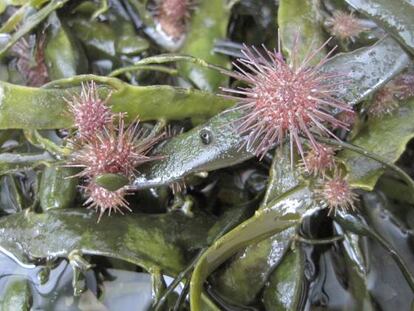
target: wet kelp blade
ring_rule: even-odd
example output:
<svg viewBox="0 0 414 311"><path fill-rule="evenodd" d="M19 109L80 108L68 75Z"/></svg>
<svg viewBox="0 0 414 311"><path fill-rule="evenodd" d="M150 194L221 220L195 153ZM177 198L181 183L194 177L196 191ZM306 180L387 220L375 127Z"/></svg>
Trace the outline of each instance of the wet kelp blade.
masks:
<svg viewBox="0 0 414 311"><path fill-rule="evenodd" d="M338 88L338 96L351 105L355 105L372 94L390 80L412 63L410 57L398 43L392 37L387 37L368 47L364 47L348 53L341 53L332 58L323 66L322 70L334 74L338 74L338 80L345 80L345 82L341 83L342 87Z"/></svg>
<svg viewBox="0 0 414 311"><path fill-rule="evenodd" d="M262 210L249 219L238 226L214 243L202 256L196 266L191 279L190 292L190 301L192 310L199 310L200 306L200 299L203 285L208 276L221 264L227 260L239 250L247 246L253 242L259 241L300 223L303 213L307 210L313 207L309 191L303 187L298 187L293 190L272 201L267 208Z"/></svg>
<svg viewBox="0 0 414 311"><path fill-rule="evenodd" d="M224 267L216 271L210 278L215 290L224 298L235 303L245 305L252 303L267 282L269 275L279 265L282 258L288 250L296 233L296 229L294 226L265 239L257 243L252 243L244 249L239 251L237 255L233 256ZM269 174L269 178L265 196L258 210L260 212L268 208L268 204L273 200L299 185L298 173L292 167L289 156L290 152L288 144L276 151Z"/></svg>
<svg viewBox="0 0 414 311"><path fill-rule="evenodd" d="M81 81L92 80L107 82L106 87L100 87L98 91L102 98L106 98L111 89L112 95L108 103L112 108L114 112L126 112L129 120L134 120L139 116L141 121L162 119L173 120L191 118L199 121L212 116L234 104L233 102L210 93L189 89L176 88L169 86L153 86L143 87L130 85L114 78L108 78L89 75L85 77L75 77L68 79L65 83L79 85ZM66 99L70 99L74 95L80 95L81 87L51 88L33 88L0 82L0 129L49 129L70 128L72 124L72 119L68 111ZM54 81L54 85L59 83Z"/></svg>
<svg viewBox="0 0 414 311"><path fill-rule="evenodd" d="M325 41L323 32L320 26L318 7L315 1L307 0L280 0L277 19L279 27L279 33L281 42L283 47L283 51L285 55L295 66L302 62L308 56L324 44ZM324 53L319 53L314 57L309 65L315 65L325 56Z"/></svg>
<svg viewBox="0 0 414 311"><path fill-rule="evenodd" d="M346 2L359 12L364 14L377 23L389 33L413 54L414 54L414 25L413 21L414 11L414 3L407 0L346 0Z"/></svg>
<svg viewBox="0 0 414 311"><path fill-rule="evenodd" d="M66 78L87 72L88 68L87 58L82 47L71 32L63 19L59 18L57 14L54 11L49 17L47 21L48 23L48 27L46 33L45 58L45 62L48 67L48 75L50 80L54 80Z"/></svg>
<svg viewBox="0 0 414 311"><path fill-rule="evenodd" d="M206 123L174 138L169 141L156 152L166 157L158 161L144 165L140 170L141 174L134 180L133 187L137 189L160 186L181 180L187 175L193 173L203 171L209 171L242 162L249 158L253 157L253 153L247 152L244 148L240 150L243 140L234 130L231 125L240 114L236 112L224 112L212 118Z"/></svg>
<svg viewBox="0 0 414 311"><path fill-rule="evenodd" d="M226 56L217 54L213 52L215 41L219 38L225 38L230 17L230 9L226 0L200 0L196 2L196 9L192 12L189 27L189 31L186 36L186 40L179 52L186 55L190 55L194 57L199 58L209 63L227 68L230 67L230 60ZM178 66L180 74L188 79L200 89L212 92L217 91L220 86L226 86L228 80L227 76L223 75L219 72L208 69L189 63L180 63Z"/></svg>
<svg viewBox="0 0 414 311"><path fill-rule="evenodd" d="M17 153L4 153L0 154L0 175L11 173L28 169L31 169L40 165L47 164L56 160L47 152L43 152L41 153L19 154Z"/></svg>
<svg viewBox="0 0 414 311"><path fill-rule="evenodd" d="M303 271L304 267L303 262L303 255L301 249L297 248L287 253L281 262L270 276L269 281L264 288L263 297L263 301L266 311L296 310L299 306L301 290L301 286L303 281Z"/></svg>
<svg viewBox="0 0 414 311"><path fill-rule="evenodd" d="M406 281L401 284L406 292L408 286L413 292L414 288L414 268L412 264L412 256L411 247L409 241L411 234L407 235L407 230L404 225L389 212L383 196L375 192L365 193L362 199L363 203L360 215L356 215L337 213L334 218L342 228L348 232L356 234L362 237L370 237L369 243L374 248L382 248L381 253L385 253L390 258L386 261L393 270L399 271L399 275ZM371 269L366 269L367 273L371 275L374 279L378 279L378 272L372 274ZM376 255L372 255L371 262L379 262L383 259L375 260ZM370 252L368 248L362 248L364 253ZM382 267L376 264L378 269L382 270ZM363 258L367 258L367 254L364 254Z"/></svg>
<svg viewBox="0 0 414 311"><path fill-rule="evenodd" d="M391 114L378 118L370 118L364 125L359 134L350 142L353 144L364 149L369 152L382 156L386 160L391 163L396 162L404 151L408 142L414 137L414 125L412 121L414 117L414 99L412 98L404 102L401 102L399 108ZM347 167L349 174L348 178L352 186L369 191L373 189L378 179L386 168L379 162L362 155L349 150L345 150L339 153L339 158L342 159Z"/></svg>
<svg viewBox="0 0 414 311"><path fill-rule="evenodd" d="M253 243L238 252L223 268L219 269L211 276L210 281L216 291L220 296L233 303L241 305L247 305L254 302L259 292L261 291L268 281L269 274L277 267L286 251L287 251L296 232L296 228L292 226L276 234L257 243Z"/></svg>
<svg viewBox="0 0 414 311"><path fill-rule="evenodd" d="M51 166L44 169L40 179L39 190L38 194L40 205L43 211L57 208L61 209L68 208L72 208L76 197L79 180L79 178L73 176L77 174L79 170L69 167L65 167Z"/></svg>
<svg viewBox="0 0 414 311"><path fill-rule="evenodd" d="M120 259L137 265L148 271L155 269L161 269L167 273L174 275L181 271L185 266L188 251L204 246L207 233L214 220L205 214L199 214L191 218L178 213L158 215L132 214L127 217L120 215L113 215L109 217L103 217L98 224L96 212L83 209L55 209L41 214L31 212L27 213L23 212L0 218L0 229L2 233L0 237L0 248L23 264L31 266L33 259L60 257L67 258L71 252L76 251L86 255L97 255Z"/></svg>
<svg viewBox="0 0 414 311"><path fill-rule="evenodd" d="M32 305L32 300L33 300L31 287L29 281L23 277L8 278L10 279L6 283L5 287L3 291L2 299L0 301L0 310L30 310Z"/></svg>

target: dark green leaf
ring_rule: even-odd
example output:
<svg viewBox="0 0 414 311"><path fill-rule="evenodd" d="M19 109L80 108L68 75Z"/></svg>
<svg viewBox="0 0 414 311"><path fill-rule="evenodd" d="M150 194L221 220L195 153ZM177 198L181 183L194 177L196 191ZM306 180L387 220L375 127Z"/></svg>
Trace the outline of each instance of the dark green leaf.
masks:
<svg viewBox="0 0 414 311"><path fill-rule="evenodd" d="M406 68L411 62L409 55L406 53L394 39L389 37L381 40L369 47L364 47L348 53L341 53L330 59L323 67L324 71L333 73L339 75L339 79L343 79L347 80L338 89L338 96L353 106L362 101Z"/></svg>
<svg viewBox="0 0 414 311"><path fill-rule="evenodd" d="M160 269L171 274L175 274L181 271L186 263L187 251L204 246L207 232L211 224L211 219L204 214L196 215L192 219L178 213L163 215L132 214L127 217L120 215L114 215L110 217L102 217L101 221L97 224L97 214L93 211L75 209L71 210L55 209L42 214L30 213L20 213L0 218L0 247L25 264L31 264L33 259L38 258L66 257L73 251L77 250L84 254L105 256L120 259L138 265L149 271L153 269Z"/></svg>
<svg viewBox="0 0 414 311"><path fill-rule="evenodd" d="M47 41L45 48L45 62L48 67L48 71L49 79L52 80L71 77L82 73L86 73L88 69L88 64L82 48L73 36L73 35L68 29L66 25L61 22L56 13L52 13L48 18Z"/></svg>
<svg viewBox="0 0 414 311"><path fill-rule="evenodd" d="M372 153L380 155L386 160L394 164L404 151L407 143L410 139L414 137L414 124L412 121L414 117L414 99L411 99L401 104L398 110L391 115L387 115L381 118L374 118L367 121L361 129L359 133L351 142L353 144L363 148ZM339 157L343 160L349 172L349 180L352 186L364 189L369 191L373 189L378 179L385 170L382 164L367 157L349 150L346 150L339 153Z"/></svg>
<svg viewBox="0 0 414 311"><path fill-rule="evenodd" d="M325 41L319 19L318 6L317 1L307 0L281 0L279 3L278 18L278 22L283 49L290 62L297 66L308 56L323 45ZM324 57L324 53L321 53L312 60L312 64L316 64Z"/></svg>
<svg viewBox="0 0 414 311"><path fill-rule="evenodd" d="M263 297L263 301L266 311L298 310L301 298L301 286L303 281L304 273L303 257L301 253L301 248L289 252L271 275L269 281L264 290Z"/></svg>
<svg viewBox="0 0 414 311"><path fill-rule="evenodd" d="M40 204L43 210L58 208L70 208L75 200L76 190L80 179L72 176L78 173L76 169L64 167L56 167L52 166L44 169L40 181L39 196Z"/></svg>
<svg viewBox="0 0 414 311"><path fill-rule="evenodd" d="M230 9L227 5L227 1L223 0L202 0L197 2L197 8L192 15L191 22L188 28L190 30L186 36L186 41L180 52L187 55L202 59L207 62L216 65L227 68L230 66L230 62L226 56L213 53L214 44L217 39L224 39L226 35L230 13ZM179 70L182 75L186 77L200 89L210 91L216 91L219 86L225 86L228 80L227 77L216 71L200 67L194 64L186 63L179 63Z"/></svg>

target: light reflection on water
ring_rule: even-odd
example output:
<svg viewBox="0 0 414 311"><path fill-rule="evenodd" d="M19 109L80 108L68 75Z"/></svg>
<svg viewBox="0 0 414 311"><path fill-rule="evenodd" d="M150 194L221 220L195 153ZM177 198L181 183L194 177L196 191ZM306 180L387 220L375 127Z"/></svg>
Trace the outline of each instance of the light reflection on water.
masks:
<svg viewBox="0 0 414 311"><path fill-rule="evenodd" d="M97 281L93 271L86 272L86 278L87 290L79 297L74 297L72 283L73 272L69 263L65 260L60 260L55 267L51 268L48 280L43 285L39 277L44 270L44 266L40 266L30 269L22 267L10 258L0 252L0 309L3 309L3 300L11 286L18 282L27 283L26 292L21 292L18 297L32 296L32 305L31 310L60 311L96 311L127 310L133 309L139 311L147 310L152 301L151 294L151 279L150 274L112 269L106 269L113 279L112 281L104 281L100 289L102 291L99 298L96 297L98 290Z"/></svg>

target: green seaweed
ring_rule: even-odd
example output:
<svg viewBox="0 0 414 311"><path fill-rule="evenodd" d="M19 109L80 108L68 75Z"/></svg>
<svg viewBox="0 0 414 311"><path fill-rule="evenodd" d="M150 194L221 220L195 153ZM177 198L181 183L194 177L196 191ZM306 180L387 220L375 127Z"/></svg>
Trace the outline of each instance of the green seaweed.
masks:
<svg viewBox="0 0 414 311"><path fill-rule="evenodd" d="M180 53L198 58L212 64L227 68L230 66L230 62L226 56L215 54L213 51L214 44L217 39L225 38L230 16L230 9L225 0L203 0L197 2L197 7L194 13L191 14L191 22L189 26L189 31L186 35L186 40L183 47L180 49ZM186 77L200 89L208 91L217 91L219 87L227 84L228 78L220 73L192 64L183 63L178 66L180 74Z"/></svg>

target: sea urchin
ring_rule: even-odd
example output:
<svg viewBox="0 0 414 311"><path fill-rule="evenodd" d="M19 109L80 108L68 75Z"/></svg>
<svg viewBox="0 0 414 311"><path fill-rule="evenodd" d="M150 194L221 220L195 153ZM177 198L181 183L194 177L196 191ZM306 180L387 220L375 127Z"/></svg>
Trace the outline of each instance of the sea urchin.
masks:
<svg viewBox="0 0 414 311"><path fill-rule="evenodd" d="M30 36L28 41L24 38L21 39L13 46L12 51L16 54L17 58L16 66L19 72L23 75L26 80L26 85L34 87L39 87L49 81L49 76L47 66L46 66L44 50L45 46L45 36L41 36L37 43L36 40L36 36Z"/></svg>
<svg viewBox="0 0 414 311"><path fill-rule="evenodd" d="M145 162L155 159L146 155L155 144L159 142L163 134L156 137L146 139L143 131L137 129L138 123L125 128L124 115L120 114L118 126L108 125L104 130L87 140L82 148L73 154L72 166L82 167L85 169L78 175L85 177L93 177L101 174L110 173L121 174L131 178L134 175L135 167Z"/></svg>
<svg viewBox="0 0 414 311"><path fill-rule="evenodd" d="M75 176L86 178L87 184L83 188L88 198L85 204L99 211L100 217L107 211L119 211L121 207L129 210L128 204L124 197L126 193L126 188L124 187L116 191L110 191L94 183L93 179L99 175L111 173L123 175L128 178L132 178L136 172L136 167L146 162L160 158L147 155L151 148L163 138L164 134L146 136L143 130L137 130L138 122L125 128L124 115L120 113L118 117L119 121L117 127L112 123L105 126L102 131L84 141L81 148L73 153L71 162L67 166L74 167L79 167L84 169Z"/></svg>
<svg viewBox="0 0 414 311"><path fill-rule="evenodd" d="M96 136L96 134L102 131L106 125L112 121L112 114L110 109L107 105L110 95L104 100L100 99L95 81L92 81L87 83L82 84L81 92L79 96L75 95L70 99L65 99L69 106L69 109L74 119L74 124L77 129L77 137L81 140L87 140Z"/></svg>
<svg viewBox="0 0 414 311"><path fill-rule="evenodd" d="M357 195L353 192L347 180L341 176L338 172L334 172L333 176L325 179L318 189L316 189L316 194L319 200L326 203L329 209L329 215L333 212L335 213L338 208L345 211L351 210L355 210L355 206L354 204L357 199Z"/></svg>
<svg viewBox="0 0 414 311"><path fill-rule="evenodd" d="M362 32L367 30L367 28L363 26L361 20L355 17L353 13L349 13L342 11L334 11L333 16L326 20L326 24L330 29L331 34L340 39L345 40L349 40L353 41L355 37L356 37Z"/></svg>
<svg viewBox="0 0 414 311"><path fill-rule="evenodd" d="M301 160L300 168L307 173L314 176L314 177L319 176L325 176L326 172L333 169L335 166L335 150L331 147L323 144L319 144L318 148L309 150L302 161Z"/></svg>
<svg viewBox="0 0 414 311"><path fill-rule="evenodd" d="M276 143L282 143L287 136L290 140L292 163L293 161L293 145L297 146L302 158L304 157L300 135L304 135L308 138L313 149L318 149L318 145L312 133L316 132L320 135L327 135L337 138L328 127L348 129L348 124L335 118L330 114L332 109L352 112L352 108L334 96L337 90L339 74L322 72L321 67L326 61L329 54L315 66L308 66L315 56L323 49L327 42L323 46L306 56L302 63L297 65L291 65L286 62L280 52L266 50L263 54L254 47L250 48L245 46L242 52L244 57L237 60L234 64L239 72L224 72L240 81L247 83L249 87L239 87L235 89L223 88L226 97L235 99L239 102L233 110L240 111L242 115L234 124L239 134L246 137L245 144L247 149L262 158L269 149ZM292 55L292 59L298 59L297 55Z"/></svg>
<svg viewBox="0 0 414 311"><path fill-rule="evenodd" d="M82 187L87 197L88 197L84 204L88 209L92 208L96 210L99 214L98 219L98 223L103 215L107 210L109 216L113 212L119 212L123 214L122 208L131 211L129 207L128 203L125 198L126 192L125 188L118 189L117 191L110 191L98 185L93 182L89 182L86 186Z"/></svg>

